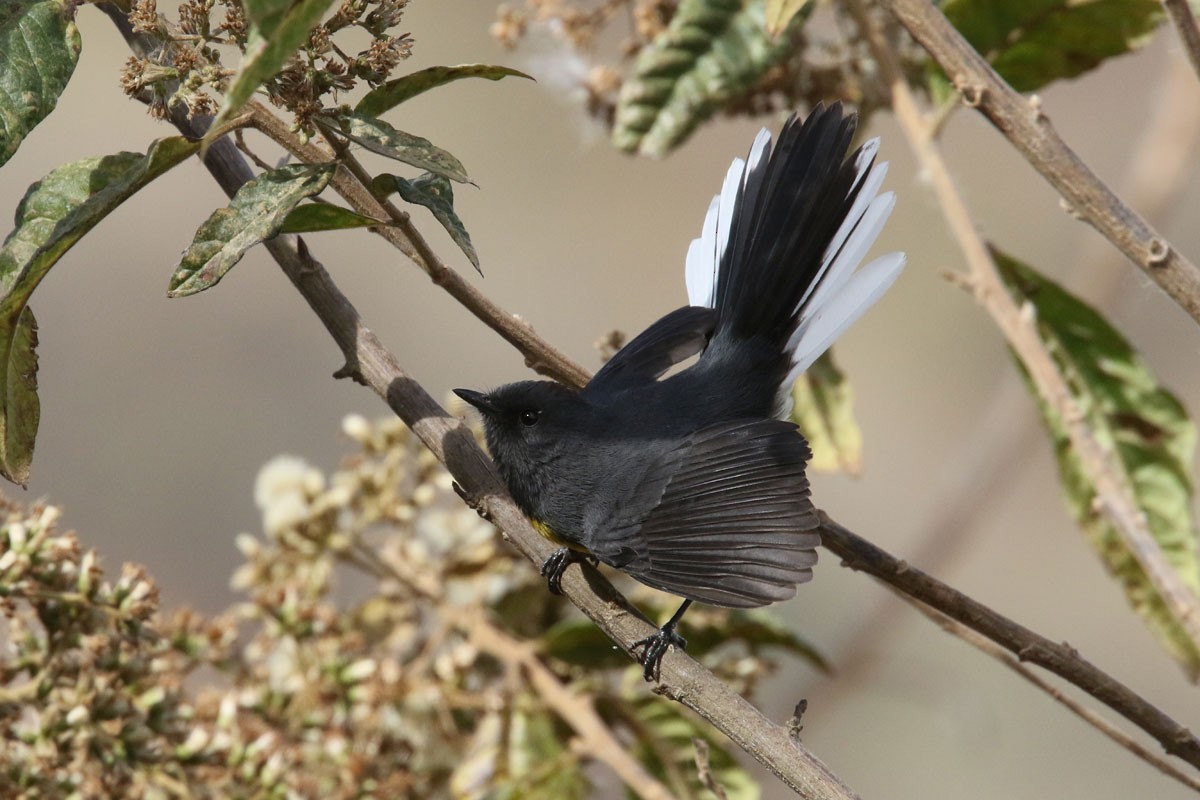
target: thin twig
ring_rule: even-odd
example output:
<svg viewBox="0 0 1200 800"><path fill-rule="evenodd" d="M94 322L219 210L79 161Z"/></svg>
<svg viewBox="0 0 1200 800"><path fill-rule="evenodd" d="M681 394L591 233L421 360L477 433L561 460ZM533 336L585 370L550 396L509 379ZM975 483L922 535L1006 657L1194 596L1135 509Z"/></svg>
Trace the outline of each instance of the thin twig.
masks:
<svg viewBox="0 0 1200 800"><path fill-rule="evenodd" d="M1187 0L1161 0L1178 34L1195 72L1200 78L1200 29L1190 4Z"/></svg>
<svg viewBox="0 0 1200 800"><path fill-rule="evenodd" d="M1080 703L1046 681L992 641L934 609L899 591L893 590L896 595L935 623L944 631L959 638L998 661L1041 690L1119 745L1157 769L1194 790L1200 791L1200 778L1184 772L1157 754L1149 750L1096 712Z"/></svg>
<svg viewBox="0 0 1200 800"><path fill-rule="evenodd" d="M1200 323L1200 268L1175 250L1168 241L1110 190L1056 133L1037 96L1027 99L1011 88L950 24L943 14L927 0L879 0L879 4L889 10L942 67L966 102L986 116L1065 199L1073 213L1093 226L1166 291L1187 313Z"/></svg>
<svg viewBox="0 0 1200 800"><path fill-rule="evenodd" d="M1026 662L1036 664L1058 675L1086 692L1141 728L1160 743L1166 751L1200 769L1200 740L1184 727L1115 679L1086 660L1071 646L1054 642L1016 623L857 536L822 513L822 541L824 546L842 559L845 566L865 572L932 607L981 634Z"/></svg>
<svg viewBox="0 0 1200 800"><path fill-rule="evenodd" d="M896 53L858 0L850 0L849 5L856 15L879 67L880 76L891 88L894 112L934 190L951 230L960 245L970 273L957 282L965 284L996 323L1025 368L1043 401L1052 409L1065 428L1074 451L1095 488L1095 506L1107 517L1175 618L1199 650L1200 646L1200 600L1186 585L1166 557L1154 536L1112 449L1101 444L1069 390L1068 384L1038 336L1035 318L1015 303L1000 277L988 248L979 234L934 141L927 136L928 126L904 75Z"/></svg>
<svg viewBox="0 0 1200 800"><path fill-rule="evenodd" d="M581 386L587 382L587 372L536 335L529 323L499 307L439 258L412 223L409 215L389 201L376 198L370 191L370 176L347 150L337 153L344 169L338 170L331 182L332 187L359 213L375 218L387 218L395 225L371 228L416 264L439 286L524 355L527 366L539 373L570 385ZM268 137L306 163L332 156L313 144L303 144L284 122L258 102L247 104L253 115L253 125Z"/></svg>

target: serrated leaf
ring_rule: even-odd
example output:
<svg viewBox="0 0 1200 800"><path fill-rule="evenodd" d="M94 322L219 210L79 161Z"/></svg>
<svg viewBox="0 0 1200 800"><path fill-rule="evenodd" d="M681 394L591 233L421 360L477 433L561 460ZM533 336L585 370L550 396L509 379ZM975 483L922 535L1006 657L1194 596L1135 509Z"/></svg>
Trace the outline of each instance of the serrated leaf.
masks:
<svg viewBox="0 0 1200 800"><path fill-rule="evenodd" d="M614 724L623 717L634 719L637 723L628 726L633 737L633 753L644 767L681 798L712 797L700 780L696 764L694 740L699 738L707 744L710 771L730 800L757 800L760 795L760 787L725 747L726 740L714 734L713 729L678 704L658 696L642 694L634 698L610 699L614 707L601 711ZM604 704L597 704L598 709L604 709Z"/></svg>
<svg viewBox="0 0 1200 800"><path fill-rule="evenodd" d="M1194 483L1192 468L1197 438L1196 428L1177 399L1158 382L1127 341L1099 313L1026 265L998 251L995 258L1004 280L1018 302L1029 301L1037 312L1037 332L1066 380L1077 405L1100 444L1113 450L1154 538L1187 587L1200 596L1200 556L1197 552L1197 529L1191 506ZM1111 574L1122 584L1129 602L1193 681L1200 677L1200 652L1173 616L1108 518L1094 509L1095 489L1072 447L1061 419L1035 392L1041 414L1053 438L1068 505Z"/></svg>
<svg viewBox="0 0 1200 800"><path fill-rule="evenodd" d="M29 132L54 109L73 72L81 50L81 41L73 19L74 11L68 12L66 4L54 1L6 0L0 3L0 167L9 160Z"/></svg>
<svg viewBox="0 0 1200 800"><path fill-rule="evenodd" d="M305 198L318 194L326 187L336 168L335 163L312 165L289 165L266 172L242 186L227 207L218 209L201 225L171 278L168 289L168 297L180 297L195 294L213 286L236 264L251 247L278 234L288 214Z"/></svg>
<svg viewBox="0 0 1200 800"><path fill-rule="evenodd" d="M509 75L534 80L531 76L510 67L478 64L430 67L389 81L367 93L355 107L355 113L367 117L378 117L400 104L426 91L454 81L466 78L484 78L495 82Z"/></svg>
<svg viewBox="0 0 1200 800"><path fill-rule="evenodd" d="M940 7L948 19L1015 90L1033 91L1056 79L1074 77L1094 68L1107 59L1138 48L1147 42L1163 16L1161 4L1156 0L948 0Z"/></svg>
<svg viewBox="0 0 1200 800"><path fill-rule="evenodd" d="M775 37L768 35L763 1L744 3L740 0L682 0L668 27L640 52L632 75L624 84L618 98L612 140L616 148L661 157L679 145L701 123L726 104L749 90L771 67L785 59L792 51L792 43L787 35ZM803 25L813 5L808 3L791 20L787 30Z"/></svg>
<svg viewBox="0 0 1200 800"><path fill-rule="evenodd" d="M342 207L326 203L311 203L296 207L287 214L278 232L287 234L315 232L387 225L388 223L351 211Z"/></svg>
<svg viewBox="0 0 1200 800"><path fill-rule="evenodd" d="M843 471L856 477L862 471L862 436L853 412L853 391L845 376L833 361L830 350L825 352L794 384L792 392L793 402L792 420L798 424L814 453L809 468L826 472Z"/></svg>
<svg viewBox="0 0 1200 800"><path fill-rule="evenodd" d="M766 27L769 34L777 37L790 23L793 18L811 2L811 0L766 0L765 7Z"/></svg>
<svg viewBox="0 0 1200 800"><path fill-rule="evenodd" d="M464 167L458 159L448 152L434 145L428 140L396 129L384 121L370 117L356 114L337 117L337 125L343 135L373 152L448 178L461 183L470 183Z"/></svg>
<svg viewBox="0 0 1200 800"><path fill-rule="evenodd" d="M468 233L453 207L453 192L450 182L440 175L425 173L415 179L409 180L388 174L378 175L373 184L373 189L382 196L395 190L406 202L422 205L429 209L468 258L474 267L482 274L477 254Z"/></svg>
<svg viewBox="0 0 1200 800"><path fill-rule="evenodd" d="M219 111L209 130L216 131L236 113L250 98L256 89L281 70L307 39L332 4L334 0L296 0L288 4L272 0L260 0L251 4L247 10L251 20L247 45L238 71L231 81Z"/></svg>
<svg viewBox="0 0 1200 800"><path fill-rule="evenodd" d="M10 480L23 484L27 479L37 425L36 360L31 349L36 342L34 318L23 314L30 296L52 266L99 221L146 184L197 151L198 145L179 136L156 141L145 154L125 152L110 156L86 159L61 166L30 187L16 210L15 228L0 249L0 341L3 345L4 366L0 390L3 436L0 440L0 473Z"/></svg>

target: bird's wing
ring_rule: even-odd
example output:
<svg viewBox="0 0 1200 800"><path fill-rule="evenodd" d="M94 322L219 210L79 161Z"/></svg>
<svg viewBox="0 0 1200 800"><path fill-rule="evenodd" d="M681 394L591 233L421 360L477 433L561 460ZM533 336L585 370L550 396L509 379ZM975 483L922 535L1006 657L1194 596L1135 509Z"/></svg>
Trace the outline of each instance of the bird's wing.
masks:
<svg viewBox="0 0 1200 800"><path fill-rule="evenodd" d="M703 350L716 322L716 312L709 308L689 306L678 309L660 319L619 350L592 378L586 390L612 391L655 380L674 365Z"/></svg>
<svg viewBox="0 0 1200 800"><path fill-rule="evenodd" d="M818 519L811 503L804 468L812 454L793 424L775 420L743 420L712 425L699 431L654 462L634 490L608 518L606 530L590 537L589 546L598 557L651 586L691 599L726 607L757 607L792 597L797 584L810 580L819 542Z"/></svg>

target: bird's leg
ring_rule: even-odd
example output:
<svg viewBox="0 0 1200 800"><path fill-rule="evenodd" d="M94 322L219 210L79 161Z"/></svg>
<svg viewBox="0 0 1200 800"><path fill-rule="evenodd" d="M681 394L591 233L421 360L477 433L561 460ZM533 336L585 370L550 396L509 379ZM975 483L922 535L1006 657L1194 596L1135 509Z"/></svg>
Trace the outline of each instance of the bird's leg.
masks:
<svg viewBox="0 0 1200 800"><path fill-rule="evenodd" d="M585 560L585 554L567 547L562 547L550 555L541 566L540 574L547 579L549 590L554 594L559 595L563 594L561 582L564 573L570 564Z"/></svg>
<svg viewBox="0 0 1200 800"><path fill-rule="evenodd" d="M674 646L681 650L686 649L686 639L676 632L676 628L686 610L690 607L692 600L685 600L678 610L655 634L633 643L631 650L635 652L640 648L645 648L639 659L644 668L643 677L647 682L659 680L661 661L670 646Z"/></svg>

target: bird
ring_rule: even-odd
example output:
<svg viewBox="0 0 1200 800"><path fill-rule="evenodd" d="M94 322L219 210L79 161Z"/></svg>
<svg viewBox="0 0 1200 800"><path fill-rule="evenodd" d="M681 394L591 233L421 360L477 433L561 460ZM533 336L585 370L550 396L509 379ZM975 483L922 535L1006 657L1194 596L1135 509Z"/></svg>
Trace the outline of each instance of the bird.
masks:
<svg viewBox="0 0 1200 800"><path fill-rule="evenodd" d="M889 253L860 266L896 204L893 192L880 192L888 162L877 162L879 138L865 142L848 157L858 116L836 103L787 118L773 147L769 130L760 130L745 159L734 159L684 260L688 305L667 314L619 349L581 390L546 380L512 382L487 392L456 388L455 393L481 414L487 448L515 502L540 533L560 547L540 567L551 591L561 594L563 572L576 560L600 561L651 587L682 597L684 603L655 633L631 646L647 681L660 680L662 658L671 647L686 648L678 623L693 602L733 608L760 607L794 597L798 585L812 579L820 528L805 472L812 453L799 428L789 421L792 383L891 286L906 264L904 252Z"/></svg>

